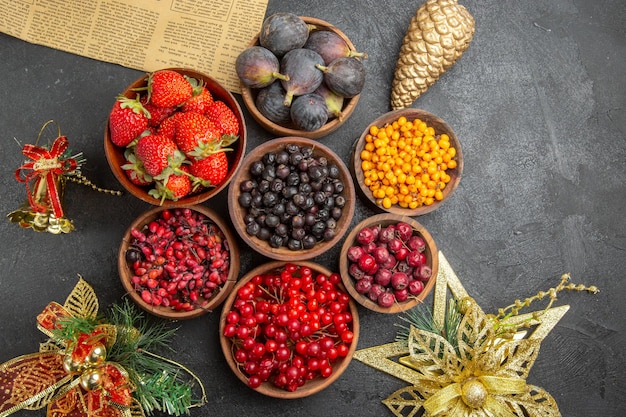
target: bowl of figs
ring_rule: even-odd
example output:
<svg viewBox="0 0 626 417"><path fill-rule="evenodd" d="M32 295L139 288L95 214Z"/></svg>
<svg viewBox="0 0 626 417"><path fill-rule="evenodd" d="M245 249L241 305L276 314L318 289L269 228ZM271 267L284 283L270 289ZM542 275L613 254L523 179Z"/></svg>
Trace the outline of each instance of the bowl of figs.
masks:
<svg viewBox="0 0 626 417"><path fill-rule="evenodd" d="M355 202L355 189L348 168L338 155L325 145L313 139L297 137L281 137L267 141L251 150L246 156L241 168L234 177L228 191L229 212L234 228L246 244L255 251L271 259L290 261L311 259L327 251L338 243L348 230L354 214Z"/></svg>
<svg viewBox="0 0 626 417"><path fill-rule="evenodd" d="M428 230L412 217L383 213L367 218L355 226L347 236L340 253L339 268L344 285L356 302L373 311L381 313L394 314L413 308L425 298L432 290L438 273L439 265L437 247Z"/></svg>
<svg viewBox="0 0 626 417"><path fill-rule="evenodd" d="M359 197L373 210L412 217L426 214L435 210L447 201L458 186L462 176L464 163L461 144L456 134L447 122L435 115L422 109L407 108L388 112L378 117L366 127L359 138L355 141L349 166L355 180Z"/></svg>
<svg viewBox="0 0 626 417"><path fill-rule="evenodd" d="M266 18L258 35L254 37L248 47L238 55L235 65L240 84L243 101L254 119L266 130L276 136L295 136L316 139L324 137L337 129L348 119L355 109L365 82L366 70L364 63L367 54L358 51L346 35L332 24L316 18L298 16L292 13L280 12Z"/></svg>
<svg viewBox="0 0 626 417"><path fill-rule="evenodd" d="M114 99L104 131L104 147L106 158L113 174L123 187L132 195L150 204L164 207L196 205L213 197L228 186L229 181L242 162L247 140L246 126L241 107L232 93L211 76L194 70L183 68L165 68L141 75Z"/></svg>

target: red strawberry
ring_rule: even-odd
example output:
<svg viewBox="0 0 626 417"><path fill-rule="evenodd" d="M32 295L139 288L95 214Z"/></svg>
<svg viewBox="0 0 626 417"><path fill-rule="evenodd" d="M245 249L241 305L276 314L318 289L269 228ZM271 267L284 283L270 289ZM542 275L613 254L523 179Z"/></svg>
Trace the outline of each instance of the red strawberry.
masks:
<svg viewBox="0 0 626 417"><path fill-rule="evenodd" d="M205 158L193 161L189 168L189 172L199 180L194 185L194 187L201 185L205 187L214 186L219 186L226 178L228 171L228 162L226 154L223 150L218 152L211 154Z"/></svg>
<svg viewBox="0 0 626 417"><path fill-rule="evenodd" d="M209 107L206 114L208 118L218 126L223 136L224 135L230 135L237 136L239 132L239 122L233 111L222 101L217 100L213 102Z"/></svg>
<svg viewBox="0 0 626 417"><path fill-rule="evenodd" d="M146 111L148 111L149 115L148 122L149 126L158 128L163 121L168 117L172 115L176 110L176 106L166 107L158 107L148 100L148 96L146 95L141 98L141 102Z"/></svg>
<svg viewBox="0 0 626 417"><path fill-rule="evenodd" d="M198 148L210 144L219 140L220 134L216 126L206 117L200 114L193 112L187 112L185 113L179 113L176 118L176 128L174 141L182 152L189 156Z"/></svg>
<svg viewBox="0 0 626 417"><path fill-rule="evenodd" d="M192 98L187 101L180 107L183 112L194 112L205 115L208 108L213 102L213 98L210 92L206 87L202 86L199 90L199 93L195 93Z"/></svg>
<svg viewBox="0 0 626 417"><path fill-rule="evenodd" d="M143 164L136 156L134 152L134 148L127 148L124 154L126 162L127 163L121 166L121 167L129 179L133 184L141 186L145 186L151 184L153 181L152 177L146 173Z"/></svg>
<svg viewBox="0 0 626 417"><path fill-rule="evenodd" d="M157 129L157 133L158 135L167 137L173 140L175 139L176 125L176 118L180 116L181 112L175 112L175 113L163 120Z"/></svg>
<svg viewBox="0 0 626 417"><path fill-rule="evenodd" d="M159 175L167 166L179 166L184 157L178 149L175 143L171 139L157 135L148 135L140 138L137 143L135 151L136 156L140 159L144 166L147 173L153 177Z"/></svg>
<svg viewBox="0 0 626 417"><path fill-rule="evenodd" d="M149 101L154 105L160 107L169 107L178 106L192 97L193 93L193 87L188 78L177 72L172 70L159 70L150 74L148 78L148 87Z"/></svg>
<svg viewBox="0 0 626 417"><path fill-rule="evenodd" d="M191 192L191 181L188 172L189 169L184 165L177 169L178 170L165 169L161 176L162 178L157 178L156 187L148 192L154 198L161 200L161 204L164 199L174 200L175 201L187 195Z"/></svg>
<svg viewBox="0 0 626 417"><path fill-rule="evenodd" d="M116 145L121 147L125 147L144 132L148 127L148 120L149 114L142 105L138 99L131 99L124 96L118 96L109 115L109 125L111 141Z"/></svg>

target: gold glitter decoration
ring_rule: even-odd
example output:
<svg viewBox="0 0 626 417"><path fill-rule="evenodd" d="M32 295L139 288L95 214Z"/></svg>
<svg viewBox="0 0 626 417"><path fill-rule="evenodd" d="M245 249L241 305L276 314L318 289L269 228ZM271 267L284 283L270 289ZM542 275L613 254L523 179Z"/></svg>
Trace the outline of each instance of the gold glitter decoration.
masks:
<svg viewBox="0 0 626 417"><path fill-rule="evenodd" d="M472 40L474 32L474 19L468 11L455 0L427 0L417 11L411 20L403 41L396 66L391 95L391 106L393 110L401 109L409 106L423 93L445 72L459 59Z"/></svg>
<svg viewBox="0 0 626 417"><path fill-rule="evenodd" d="M47 408L46 417L144 417L157 409L172 415L189 414L189 408L202 406L207 400L203 384L189 369L174 361L149 352L144 348L152 345L139 339L161 339L160 345L165 346L167 335L172 333L164 328L152 332L145 326L135 327L135 320L143 318L129 310L119 309L114 323L105 322L98 312L99 304L94 289L81 276L63 305L52 300L37 317L37 327L51 339L41 344L39 353L23 355L0 364L0 417L7 417L21 410L35 410ZM194 379L202 393L201 400L192 399L191 384L179 378L178 374L182 369ZM127 360L130 355L142 355L132 360ZM139 368L134 365L135 361L142 364ZM141 384L141 393L135 388Z"/></svg>
<svg viewBox="0 0 626 417"><path fill-rule="evenodd" d="M410 326L409 339L355 351L354 358L376 369L390 374L410 384L382 401L397 417L411 417L419 415L434 417L488 417L492 416L511 417L555 417L560 415L556 401L543 389L526 383L526 379L538 355L541 342L568 310L569 306L552 307L558 292L564 290L599 292L596 287L568 283L569 275L563 275L558 286L500 310L498 315L487 315L467 293L443 254L439 252L440 265L434 292L433 309L433 322L439 328L443 328L448 302L448 291L458 304L462 318L455 336L457 348L440 334ZM520 309L549 296L550 302L543 310L520 314Z"/></svg>

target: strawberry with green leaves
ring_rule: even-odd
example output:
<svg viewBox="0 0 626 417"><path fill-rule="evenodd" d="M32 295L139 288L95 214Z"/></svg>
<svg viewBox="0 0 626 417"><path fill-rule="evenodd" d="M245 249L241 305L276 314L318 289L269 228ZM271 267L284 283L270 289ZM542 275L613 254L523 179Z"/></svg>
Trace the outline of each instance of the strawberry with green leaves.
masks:
<svg viewBox="0 0 626 417"><path fill-rule="evenodd" d="M147 130L150 114L141 103L138 95L137 99L133 99L120 95L117 98L109 114L109 122L110 140L116 145L120 147L125 147Z"/></svg>
<svg viewBox="0 0 626 417"><path fill-rule="evenodd" d="M201 86L201 87L194 89L194 95L188 100L182 104L181 108L180 108L182 112L193 112L205 115L209 107L213 102L213 97L209 90L205 86Z"/></svg>
<svg viewBox="0 0 626 417"><path fill-rule="evenodd" d="M195 190L198 186L209 187L215 187L220 185L225 179L228 173L228 160L225 151L218 151L202 159L194 160L189 167L190 174L195 177L194 188Z"/></svg>
<svg viewBox="0 0 626 417"><path fill-rule="evenodd" d="M173 70L159 70L152 73L148 76L148 83L147 87L148 93L148 101L155 106L168 108L178 106L190 99L193 95L193 86L189 78Z"/></svg>
<svg viewBox="0 0 626 417"><path fill-rule="evenodd" d="M220 137L220 131L208 118L200 114L193 112L181 112L176 117L175 136L174 141L181 151L191 158L193 152L199 148L203 148L219 141Z"/></svg>
<svg viewBox="0 0 626 417"><path fill-rule="evenodd" d="M206 114L209 119L219 128L222 135L228 135L237 136L239 133L239 122L233 111L222 101L216 100L208 108Z"/></svg>
<svg viewBox="0 0 626 417"><path fill-rule="evenodd" d="M191 180L188 173L189 169L186 165L183 165L176 169L168 168L164 169L161 175L155 178L155 188L149 191L149 195L161 201L161 205L165 199L166 199L175 201L188 195L192 190Z"/></svg>
<svg viewBox="0 0 626 417"><path fill-rule="evenodd" d="M124 155L126 163L121 166L122 169L131 182L136 185L141 186L145 186L149 185L153 183L153 178L146 172L142 162L136 156L134 152L134 147L126 148Z"/></svg>
<svg viewBox="0 0 626 417"><path fill-rule="evenodd" d="M148 135L140 138L137 142L135 150L136 157L140 159L144 166L146 172L151 176L155 177L160 174L167 167L177 167L181 165L185 158L176 145L174 141L166 137L158 135Z"/></svg>

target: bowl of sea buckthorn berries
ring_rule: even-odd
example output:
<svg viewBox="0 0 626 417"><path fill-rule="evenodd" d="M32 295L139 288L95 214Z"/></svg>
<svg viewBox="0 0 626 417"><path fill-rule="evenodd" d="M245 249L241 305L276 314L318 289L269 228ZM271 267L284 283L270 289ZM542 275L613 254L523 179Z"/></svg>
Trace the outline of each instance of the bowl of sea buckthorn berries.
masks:
<svg viewBox="0 0 626 417"><path fill-rule="evenodd" d="M374 120L364 131L354 145L350 166L360 195L370 207L378 211L408 216L419 216L433 211L446 201L457 187L461 178L463 169L463 159L461 145L454 131L444 120L429 112L418 109L409 108L389 112Z"/></svg>
<svg viewBox="0 0 626 417"><path fill-rule="evenodd" d="M351 296L361 305L376 312L393 314L411 309L424 300L434 286L439 267L437 247L432 237L426 228L413 218L389 213L381 213L365 219L355 226L347 236L340 253L339 262L340 273L344 284Z"/></svg>
<svg viewBox="0 0 626 417"><path fill-rule="evenodd" d="M328 147L312 139L299 137L282 137L269 140L251 150L246 156L239 171L234 176L228 191L229 213L235 229L245 243L257 252L271 259L287 261L311 259L327 251L339 242L349 228L354 213L355 201L355 189L349 169L337 154Z"/></svg>
<svg viewBox="0 0 626 417"><path fill-rule="evenodd" d="M287 399L300 398L314 394L326 388L341 376L347 367L357 346L359 331L359 319L356 305L344 288L340 275L319 264L306 261L292 262L272 261L255 268L242 277L224 303L220 319L220 343L227 362L234 373L246 385L260 393L268 396Z"/></svg>
<svg viewBox="0 0 626 417"><path fill-rule="evenodd" d="M235 235L214 210L201 205L196 206L154 207L141 215L127 228L118 252L118 270L122 284L133 301L144 310L158 317L174 320L194 318L211 311L221 305L235 285L240 269L239 252Z"/></svg>
<svg viewBox="0 0 626 417"><path fill-rule="evenodd" d="M247 140L246 127L242 111L235 97L220 83L209 75L194 70L182 68L166 68L142 75L132 83L114 100L104 132L104 146L106 158L115 177L126 190L134 196L150 204L165 206L186 206L199 204L211 198L227 187L232 177L242 162Z"/></svg>

